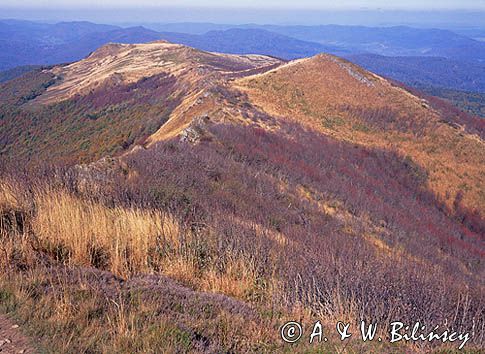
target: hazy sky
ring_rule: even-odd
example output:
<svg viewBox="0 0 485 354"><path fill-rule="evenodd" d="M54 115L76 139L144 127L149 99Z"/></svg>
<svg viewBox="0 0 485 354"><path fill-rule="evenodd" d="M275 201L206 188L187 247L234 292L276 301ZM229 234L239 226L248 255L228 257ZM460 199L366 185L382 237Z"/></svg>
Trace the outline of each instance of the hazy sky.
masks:
<svg viewBox="0 0 485 354"><path fill-rule="evenodd" d="M24 19L51 22L79 20L86 20L94 22L120 24L125 26L152 23L195 22L207 22L233 24L251 23L266 24L336 24L381 26L396 25L404 25L423 27L451 28L477 26L485 29L485 0L304 0L152 0L0 0L0 18Z"/></svg>
<svg viewBox="0 0 485 354"><path fill-rule="evenodd" d="M374 9L431 9L435 10L440 9L485 9L485 0L374 0L298 0L236 0L232 1L222 0L181 0L177 1L171 0L20 0L0 0L0 7L17 7L56 8L60 7L73 8L104 7L114 8L121 7L144 7L142 6L173 7L189 6L196 7L237 7L266 8L273 7L277 8L322 9L361 9L365 8Z"/></svg>

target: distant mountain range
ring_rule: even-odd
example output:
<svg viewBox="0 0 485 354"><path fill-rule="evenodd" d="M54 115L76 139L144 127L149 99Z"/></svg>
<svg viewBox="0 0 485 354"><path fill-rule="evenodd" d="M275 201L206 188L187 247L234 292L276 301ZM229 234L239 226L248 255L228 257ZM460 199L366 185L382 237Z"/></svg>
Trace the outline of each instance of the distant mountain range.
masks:
<svg viewBox="0 0 485 354"><path fill-rule="evenodd" d="M374 72L394 79L415 87L432 86L445 88L450 87L459 90L474 92L485 92L485 65L476 63L467 63L466 65L461 61L439 57L390 57L373 54L358 54L346 56L347 59Z"/></svg>
<svg viewBox="0 0 485 354"><path fill-rule="evenodd" d="M305 26L245 25L239 26L204 24L186 24L152 25L153 29L138 26L126 28L108 25L102 25L86 22L64 22L56 24L49 24L12 20L0 20L0 68L5 69L20 65L47 64L78 60L108 41L127 43L152 41L163 38L204 49L235 53L254 52L280 56L286 59L306 56L321 52L362 54L367 53L389 56L415 56L438 57L468 62L485 63L485 43L447 30L431 29L419 29L407 27L373 27L328 25L324 26Z"/></svg>
<svg viewBox="0 0 485 354"><path fill-rule="evenodd" d="M355 52L363 52L391 56L430 56L484 63L485 59L485 43L477 41L465 36L459 35L448 30L432 29L419 29L401 26L395 27L374 27L329 25L327 26L263 26L264 29L296 38L316 42L327 45L334 45Z"/></svg>
<svg viewBox="0 0 485 354"><path fill-rule="evenodd" d="M183 44L204 50L226 53L239 54L251 54L255 53L269 55L289 60L299 58L309 57L323 52L341 55L351 53L347 50L334 45L329 45L297 39L262 29L251 29L233 28L233 29L210 31L201 35L167 32L160 32L163 38L172 42Z"/></svg>
<svg viewBox="0 0 485 354"><path fill-rule="evenodd" d="M142 27L133 27L125 28L81 22L61 23L52 25L35 23L24 21L0 21L0 70L6 70L17 66L32 65L45 65L76 61L84 57L102 45L110 42L123 43L143 43L163 39L195 47L202 50L241 54L248 53L257 53L270 55L288 59L307 57L323 52L331 52L337 54L350 53L336 46L328 45L297 39L262 29L244 29L240 28L224 30L216 30L201 34L192 34L173 32L158 32Z"/></svg>
<svg viewBox="0 0 485 354"><path fill-rule="evenodd" d="M223 31L236 28L241 29L261 29L293 38L334 47L355 53L360 53L364 52L389 56L435 56L470 61L485 62L485 44L473 38L485 37L485 30L476 29L470 30L462 30L459 34L448 30L436 29L422 29L403 26L383 27L347 26L338 25L304 26L259 25L251 24L238 26L206 23L182 23L180 24L147 24L148 28L161 32L178 32L190 34L205 34L211 31Z"/></svg>
<svg viewBox="0 0 485 354"><path fill-rule="evenodd" d="M115 26L101 25L85 22L77 22L61 23L52 25L10 20L11 21L0 21L0 71L23 65L45 65L76 61L84 57L102 45L108 42L132 43L141 42L147 42L160 39L160 35L156 32L141 27L121 28Z"/></svg>

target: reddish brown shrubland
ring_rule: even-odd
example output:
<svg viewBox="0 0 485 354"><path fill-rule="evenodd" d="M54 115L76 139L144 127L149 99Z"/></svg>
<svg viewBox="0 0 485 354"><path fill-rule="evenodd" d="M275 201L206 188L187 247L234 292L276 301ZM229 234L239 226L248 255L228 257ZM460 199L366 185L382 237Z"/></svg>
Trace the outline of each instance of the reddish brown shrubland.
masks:
<svg viewBox="0 0 485 354"><path fill-rule="evenodd" d="M482 291L476 288L484 272L479 260L483 257L482 236L456 222L452 212L447 212L427 188L425 172L410 160L393 153L335 141L307 131L290 123L282 132L269 133L258 128L247 128L230 125L213 127L212 132L217 138L217 143L206 142L193 146L172 142L164 143L153 149L142 151L127 160L128 165L138 172L138 177L129 188L129 194L141 197L140 201L171 208L189 225L211 225L217 232L220 258L228 248L251 256L260 272L262 280L275 277L282 282L277 293L282 302L291 305L302 303L319 313L332 317L373 318L383 321L398 318L410 321L417 317L431 323L447 322L461 328L475 322L475 332L484 325L477 322L483 309ZM251 228L234 228L234 216L282 234L286 242L276 242L274 238L255 233ZM310 192L310 200L303 200L297 190L302 186ZM328 205L326 212L320 208L321 202ZM476 304L468 308L470 296ZM464 317L455 317L457 308ZM382 246L390 253L382 253Z"/></svg>
<svg viewBox="0 0 485 354"><path fill-rule="evenodd" d="M4 243L4 264L14 270L11 274L35 268L38 261L60 262L69 267L88 266L108 270L129 280L141 273L165 274L197 290L220 292L249 302L265 311L290 311L302 308L315 318L336 319L372 319L384 323L397 318L408 323L417 318L429 324L447 323L454 328L473 332L475 343L483 342L483 293L479 280L483 273L481 263L481 236L451 217L426 188L426 175L418 166L394 153L369 149L330 139L308 131L295 124L287 124L277 133L269 133L258 128L216 124L210 131L217 140L192 145L175 141L161 143L151 149L138 151L124 159L125 168L132 172L129 178L102 184L95 190L86 190L75 170L56 170L42 174L43 182L37 177L28 175L2 182L2 228L9 233L22 231L21 235Z"/></svg>

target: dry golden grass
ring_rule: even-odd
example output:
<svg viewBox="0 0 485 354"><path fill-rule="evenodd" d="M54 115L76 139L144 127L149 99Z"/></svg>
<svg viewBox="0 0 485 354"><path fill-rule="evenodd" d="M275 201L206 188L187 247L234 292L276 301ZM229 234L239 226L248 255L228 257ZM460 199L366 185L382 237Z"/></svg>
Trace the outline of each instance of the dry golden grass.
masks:
<svg viewBox="0 0 485 354"><path fill-rule="evenodd" d="M107 268L116 275L126 276L135 272L146 272L150 270L149 258L151 252L162 244L169 244L173 247L177 247L179 230L177 222L170 215L163 215L157 212L137 209L129 209L118 207L110 208L91 201L85 201L64 192L47 191L37 194L35 201L37 212L32 223L33 232L41 243L48 248L67 248L70 255L70 261L82 265L94 265L98 262L107 262Z"/></svg>
<svg viewBox="0 0 485 354"><path fill-rule="evenodd" d="M3 181L0 185L2 211L0 218L0 312L13 314L22 328L32 335L46 339L38 343L45 352L76 352L129 353L164 352L168 353L226 351L230 348L251 352L272 352L276 345L274 335L277 330L272 323L258 324L256 318L249 319L238 313L230 313L224 310L223 298L211 297L186 288L166 288L160 294L181 292L179 305L174 295L166 295L173 305L157 299L157 283L149 283L148 289L127 287L123 294L117 295L119 281L94 269L102 266L111 273L136 284L139 274L154 273L167 275L198 290L226 294L238 298L247 298L249 291L254 288L256 275L250 263L237 256L228 259L224 272L209 264L201 270L195 254L188 244L197 244L196 240L181 228L176 220L168 214L134 208L108 207L92 199L74 195L63 188L37 186L31 190L32 204L21 192L26 189L19 183ZM21 211L25 218L22 231L14 227L4 212L16 209ZM46 255L63 262L63 266L45 267L41 260ZM184 302L191 300L190 307L198 307L199 295L201 300L198 316ZM193 337L199 333L207 336L200 340ZM147 300L141 300L142 292L146 292Z"/></svg>
<svg viewBox="0 0 485 354"><path fill-rule="evenodd" d="M9 183L7 182L3 182L5 183L0 183L0 210L4 211L13 208L15 208L19 206L19 202L18 197L13 191L14 187Z"/></svg>
<svg viewBox="0 0 485 354"><path fill-rule="evenodd" d="M22 193L22 187L16 182L12 180L4 179L0 179L0 212L7 212L15 210L21 210L26 208L27 201L24 193Z"/></svg>
<svg viewBox="0 0 485 354"><path fill-rule="evenodd" d="M167 275L198 290L221 293L241 299L245 299L254 292L257 280L257 273L251 261L240 255L228 256L223 270L214 263L208 262L201 267L196 250L197 247L206 247L205 253L211 252L210 239L198 240L190 231L182 230L177 220L169 214L160 211L121 207L108 207L92 199L76 196L62 188L55 188L43 186L36 187L31 197L33 203L27 203L28 197L22 195L22 185L4 181L0 185L0 204L3 210L19 210L25 218L25 231L19 233L15 240L8 238L8 242L21 242L37 248L67 265L93 267L109 271L116 275L124 278L143 273L155 273ZM4 244L7 256L2 259L7 263L14 257L12 251L15 247ZM209 257L216 261L216 254Z"/></svg>
<svg viewBox="0 0 485 354"><path fill-rule="evenodd" d="M183 305L165 304L148 295L148 302L139 300L135 294L143 289L134 288L118 298L113 293L117 288L111 284L114 280L102 280L107 276L90 269L101 268L130 281L140 274L155 273L168 275L196 289L225 294L244 299L255 282L255 271L239 257L229 261L224 271L217 270L210 264L203 269L198 266L197 257L189 245L197 242L190 233L184 231L170 214L136 208L108 207L92 199L75 195L62 188L37 186L31 190L31 203L27 203L28 199L21 184L3 180L0 184L0 219L0 312L14 313L17 318L32 334L57 339L50 349L54 352L99 352L103 353L166 352L206 352L214 348L231 348L236 337L239 347L256 347L270 341L272 328L259 326L239 315L213 309L218 303L209 307L214 313L204 313L206 320L197 317ZM65 268L45 268L41 260L46 254L52 260L60 260ZM24 217L22 230L12 223L11 210L20 211ZM168 291L183 292L180 296L192 298L196 307L198 292L174 288ZM206 333L212 340L207 343L198 343L191 331ZM143 291L156 293L156 282ZM172 318L172 311L184 313L182 318ZM158 312L167 305L168 314ZM88 274L94 271L95 282ZM199 306L208 306L204 299Z"/></svg>

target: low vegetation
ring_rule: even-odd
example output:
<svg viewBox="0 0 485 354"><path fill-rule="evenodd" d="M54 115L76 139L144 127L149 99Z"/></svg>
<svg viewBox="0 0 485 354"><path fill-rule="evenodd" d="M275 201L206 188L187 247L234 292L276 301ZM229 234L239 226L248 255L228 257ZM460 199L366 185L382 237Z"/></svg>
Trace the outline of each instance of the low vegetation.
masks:
<svg viewBox="0 0 485 354"><path fill-rule="evenodd" d="M48 74L42 74L41 78L46 77L40 83L32 82L27 76L7 83L0 89L7 94L1 97L0 115L2 122L0 142L0 153L10 159L34 162L45 160L52 160L70 163L92 161L107 155L119 154L135 143L141 143L152 134L167 120L170 113L180 101L176 88L176 79L170 76L160 75L128 85L106 85L86 95L45 106L33 105L29 107L29 102L38 96L54 82L55 78Z"/></svg>
<svg viewBox="0 0 485 354"><path fill-rule="evenodd" d="M398 150L401 155L407 156L427 172L429 188L451 209L457 195L461 194L461 203L469 209L483 212L485 205L483 166L484 157L483 138L485 130L483 119L469 115L440 99L422 94L376 76L344 61L327 56L320 56L291 64L258 76L249 77L238 81L237 86L248 94L249 101L263 109L268 114L302 122L311 129L351 143L387 150Z"/></svg>
<svg viewBox="0 0 485 354"><path fill-rule="evenodd" d="M134 172L115 181L105 180L96 190L87 188L75 169L44 171L42 180L31 174L4 177L2 184L2 268L9 270L2 275L2 289L7 292L2 308L26 320L27 316L48 321L37 330L46 339L55 334L66 349L102 351L113 344L118 351L156 348L165 339L167 346L189 351L202 344L202 351L271 351L282 345L276 336L283 319L297 315L300 319L322 318L330 322L339 319L372 319L385 323L396 318L407 321L418 318L427 323L447 323L454 328L473 332L475 344L483 342L483 290L478 285L482 276L480 234L458 221L452 212L446 212L425 188L426 177L418 167L394 154L336 142L293 125L287 125L281 133L268 133L258 128L216 124L211 130L212 139L195 145L174 141L162 143L124 158L125 169ZM173 327L172 309L157 310L154 302L132 303L131 291L145 293L133 284L147 284L146 297L155 296L164 277L177 280L195 299L213 293L228 295L223 302L241 301L217 311L210 321L202 320L189 324L177 316ZM249 328L258 328L256 341L248 331L231 311L253 311L255 317ZM92 276L103 283L85 281L87 294L69 284ZM49 326L55 309L62 311L57 330ZM106 305L98 304L99 293L111 293ZM210 332L210 323L227 328L222 332ZM93 330L101 340L93 342L85 338ZM96 328L103 323L113 326L107 333ZM50 289L44 296L38 286ZM53 278L63 286L52 285ZM33 305L41 299L42 308ZM224 298L213 298L218 303Z"/></svg>

